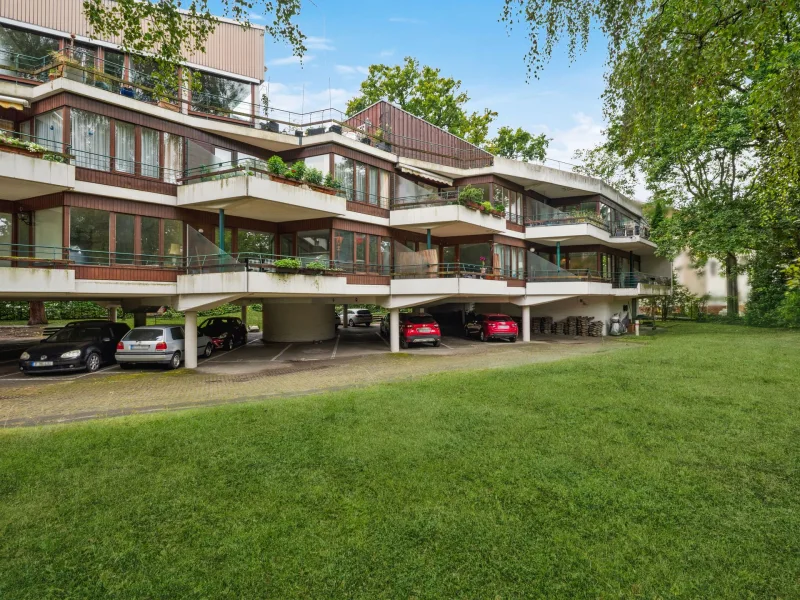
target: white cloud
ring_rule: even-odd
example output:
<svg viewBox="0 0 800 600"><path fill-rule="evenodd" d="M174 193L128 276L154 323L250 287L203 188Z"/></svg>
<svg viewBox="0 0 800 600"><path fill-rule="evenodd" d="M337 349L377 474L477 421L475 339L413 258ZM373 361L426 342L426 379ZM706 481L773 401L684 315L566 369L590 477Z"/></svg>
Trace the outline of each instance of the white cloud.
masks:
<svg viewBox="0 0 800 600"><path fill-rule="evenodd" d="M386 58L391 57L395 54L395 50L393 49L386 49L380 51L379 56L382 58Z"/></svg>
<svg viewBox="0 0 800 600"><path fill-rule="evenodd" d="M343 110L350 99L357 95L357 91L336 87L329 89L315 89L307 85L304 90L303 85L289 85L278 82L271 82L262 84L259 96L266 93L269 88L269 103L272 108L295 113L316 111L331 107L335 109ZM273 118L281 118L279 112L274 112Z"/></svg>
<svg viewBox="0 0 800 600"><path fill-rule="evenodd" d="M312 55L305 55L302 59L297 56L293 56L283 57L268 61L268 65L273 67L277 66L296 65L302 64L306 64L314 60L315 57Z"/></svg>
<svg viewBox="0 0 800 600"><path fill-rule="evenodd" d="M265 19L263 15L258 13L251 13L248 15L248 19L257 21Z"/></svg>
<svg viewBox="0 0 800 600"><path fill-rule="evenodd" d="M322 37L308 36L305 41L305 44L308 49L322 51L332 51L336 49L332 44L332 40Z"/></svg>
<svg viewBox="0 0 800 600"><path fill-rule="evenodd" d="M367 67L361 66L335 65L335 71L342 75L347 75L352 76L358 74L367 75L369 71Z"/></svg>

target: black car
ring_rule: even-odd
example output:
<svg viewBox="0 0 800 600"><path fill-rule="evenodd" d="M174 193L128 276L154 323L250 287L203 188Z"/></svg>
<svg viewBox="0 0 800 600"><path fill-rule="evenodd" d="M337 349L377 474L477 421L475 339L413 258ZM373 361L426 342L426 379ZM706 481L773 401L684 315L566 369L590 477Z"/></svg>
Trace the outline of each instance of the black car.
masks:
<svg viewBox="0 0 800 600"><path fill-rule="evenodd" d="M70 323L38 344L28 349L20 355L19 370L27 374L46 373L65 371L81 371L96 372L103 364L114 364L117 344L130 328L127 324L108 321L86 321Z"/></svg>
<svg viewBox="0 0 800 600"><path fill-rule="evenodd" d="M199 333L209 337L214 345L217 349L231 350L236 346L247 343L247 329L240 318L232 317L212 317L204 321L198 328Z"/></svg>

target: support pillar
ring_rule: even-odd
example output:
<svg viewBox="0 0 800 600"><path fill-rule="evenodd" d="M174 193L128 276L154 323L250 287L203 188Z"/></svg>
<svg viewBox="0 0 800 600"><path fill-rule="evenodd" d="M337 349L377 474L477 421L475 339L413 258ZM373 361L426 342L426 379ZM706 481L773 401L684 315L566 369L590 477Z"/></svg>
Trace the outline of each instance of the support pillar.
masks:
<svg viewBox="0 0 800 600"><path fill-rule="evenodd" d="M248 306L244 305L241 308L241 319L245 326L248 330L249 332L249 327L247 321Z"/></svg>
<svg viewBox="0 0 800 600"><path fill-rule="evenodd" d="M133 313L134 321L133 320L134 327L139 327L146 326L146 320L147 316L146 312L142 311L137 311Z"/></svg>
<svg viewBox="0 0 800 600"><path fill-rule="evenodd" d="M561 254L561 252L560 241L556 241L556 259L557 271L560 272Z"/></svg>
<svg viewBox="0 0 800 600"><path fill-rule="evenodd" d="M348 305L344 303L342 313L342 321L341 325L344 329L348 327Z"/></svg>
<svg viewBox="0 0 800 600"><path fill-rule="evenodd" d="M392 353L397 353L400 349L399 329L400 321L398 308L393 308L389 310L390 324L390 349Z"/></svg>
<svg viewBox="0 0 800 600"><path fill-rule="evenodd" d="M429 251L432 247L431 233L431 229L429 227L427 230L427 248Z"/></svg>
<svg viewBox="0 0 800 600"><path fill-rule="evenodd" d="M521 306L522 318L522 342L530 342L531 333L530 310L530 306Z"/></svg>
<svg viewBox="0 0 800 600"><path fill-rule="evenodd" d="M193 369L197 368L198 359L197 354L197 348L198 344L197 339L198 335L197 326L197 311L187 311L185 314L184 337L184 367L188 369Z"/></svg>
<svg viewBox="0 0 800 600"><path fill-rule="evenodd" d="M117 321L117 307L111 307L109 308L108 309L108 317L109 321L116 323Z"/></svg>
<svg viewBox="0 0 800 600"><path fill-rule="evenodd" d="M262 343L267 341L266 337L267 325L267 307L266 303L262 303L262 316L261 323Z"/></svg>

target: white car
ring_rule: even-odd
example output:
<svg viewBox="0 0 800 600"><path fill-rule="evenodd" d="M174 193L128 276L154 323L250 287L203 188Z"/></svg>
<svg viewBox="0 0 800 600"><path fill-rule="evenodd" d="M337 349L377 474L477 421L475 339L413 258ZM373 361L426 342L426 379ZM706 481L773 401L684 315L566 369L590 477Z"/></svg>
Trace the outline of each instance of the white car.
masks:
<svg viewBox="0 0 800 600"><path fill-rule="evenodd" d="M372 313L366 309L349 309L347 312L347 317L346 321L349 327L353 327L356 325L364 325L368 327L372 324L373 317ZM339 318L344 322L343 316L339 313Z"/></svg>
<svg viewBox="0 0 800 600"><path fill-rule="evenodd" d="M180 326L161 326L155 325L138 327L129 331L118 343L115 357L121 369L128 369L137 364L153 364L162 365L171 369L177 369L185 357L184 329ZM198 332L196 354L202 357L208 358L214 350L212 340Z"/></svg>

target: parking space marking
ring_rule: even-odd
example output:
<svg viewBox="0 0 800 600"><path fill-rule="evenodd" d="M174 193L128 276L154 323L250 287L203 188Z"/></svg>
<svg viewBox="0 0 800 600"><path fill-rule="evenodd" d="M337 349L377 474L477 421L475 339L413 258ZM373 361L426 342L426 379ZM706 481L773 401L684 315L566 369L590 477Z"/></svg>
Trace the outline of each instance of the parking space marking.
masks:
<svg viewBox="0 0 800 600"><path fill-rule="evenodd" d="M292 343L289 343L283 350L270 360L273 361L275 361L276 360L288 350L292 345Z"/></svg>
<svg viewBox="0 0 800 600"><path fill-rule="evenodd" d="M215 356L212 355L210 358L203 360L203 364L210 362L216 359L221 357L228 356L234 352L256 341L260 340L256 339L241 345L231 350Z"/></svg>
<svg viewBox="0 0 800 600"><path fill-rule="evenodd" d="M337 351L340 338L340 337L337 333L336 339L333 350L331 355L331 359L335 359Z"/></svg>
<svg viewBox="0 0 800 600"><path fill-rule="evenodd" d="M375 332L376 334L383 342L387 347L390 347L390 345L388 341L382 336L380 332Z"/></svg>
<svg viewBox="0 0 800 600"><path fill-rule="evenodd" d="M72 381L91 375L96 375L113 369L119 365L109 365L91 373L85 373L73 375L67 375L54 373L49 375L41 375L34 378L28 376L16 379L8 379L8 381L24 381L33 383L38 380L40 381L53 382L67 382ZM13 375L19 375L19 372L16 372L1 376L3 378Z"/></svg>
<svg viewBox="0 0 800 600"><path fill-rule="evenodd" d="M440 341L441 346L446 347L444 348L452 349L452 347L448 345L443 342Z"/></svg>

